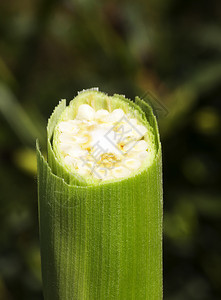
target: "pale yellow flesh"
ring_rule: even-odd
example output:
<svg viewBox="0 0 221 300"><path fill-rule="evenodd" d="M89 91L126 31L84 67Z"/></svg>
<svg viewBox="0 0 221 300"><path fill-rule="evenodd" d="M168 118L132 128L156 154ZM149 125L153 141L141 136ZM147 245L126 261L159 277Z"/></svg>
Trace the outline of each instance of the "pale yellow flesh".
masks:
<svg viewBox="0 0 221 300"><path fill-rule="evenodd" d="M81 104L78 108L77 114L74 120L69 120L63 121L57 124L58 140L58 149L60 157L68 170L75 172L83 176L94 178L101 180L109 180L127 177L140 169L142 165L146 165L152 155L151 147L148 143L150 133L144 125L129 113L125 113L122 109L116 109L111 112L104 109L100 109L96 111L88 104Z"/></svg>

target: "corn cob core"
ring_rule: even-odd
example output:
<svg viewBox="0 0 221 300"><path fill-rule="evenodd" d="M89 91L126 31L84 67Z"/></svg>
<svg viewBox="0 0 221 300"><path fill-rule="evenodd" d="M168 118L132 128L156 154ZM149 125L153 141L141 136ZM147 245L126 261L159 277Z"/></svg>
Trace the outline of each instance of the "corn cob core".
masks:
<svg viewBox="0 0 221 300"><path fill-rule="evenodd" d="M136 174L140 172L151 164L155 155L155 150L153 134L149 124L138 109L134 108L120 99L116 99L101 93L90 92L88 96L84 95L83 100L81 95L75 98L81 98L72 101L69 107L65 110L56 126L53 145L55 153L58 159L66 169L70 172L76 173L92 181L116 181ZM99 99L102 94L104 99ZM96 99L99 105L96 105Z"/></svg>

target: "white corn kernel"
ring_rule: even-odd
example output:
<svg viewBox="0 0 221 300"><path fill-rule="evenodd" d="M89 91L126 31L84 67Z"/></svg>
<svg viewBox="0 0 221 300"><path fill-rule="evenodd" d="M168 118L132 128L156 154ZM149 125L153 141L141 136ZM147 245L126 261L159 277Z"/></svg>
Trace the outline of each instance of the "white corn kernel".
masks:
<svg viewBox="0 0 221 300"><path fill-rule="evenodd" d="M138 152L146 150L148 147L148 145L146 141L144 140L139 140L141 141L137 141L133 147L133 149L132 147L133 151L140 151Z"/></svg>
<svg viewBox="0 0 221 300"><path fill-rule="evenodd" d="M81 166L78 170L78 173L83 176L88 176L89 175L91 171L90 168L89 169L86 165L82 167Z"/></svg>
<svg viewBox="0 0 221 300"><path fill-rule="evenodd" d="M85 120L93 120L95 115L95 111L94 110L90 105L86 104L83 104L79 106L78 111L76 118L76 119Z"/></svg>
<svg viewBox="0 0 221 300"><path fill-rule="evenodd" d="M74 143L75 141L75 137L70 133L64 132L64 133L62 132L59 136L59 140L63 145L63 143L66 144Z"/></svg>
<svg viewBox="0 0 221 300"><path fill-rule="evenodd" d="M76 143L83 144L87 143L89 139L90 138L86 135L81 135L83 136L75 136L74 139L76 142Z"/></svg>
<svg viewBox="0 0 221 300"><path fill-rule="evenodd" d="M69 155L68 155L64 157L64 160L67 165L74 166L74 168L77 164L77 160Z"/></svg>
<svg viewBox="0 0 221 300"><path fill-rule="evenodd" d="M67 150L68 151L64 152L72 157L76 157L74 158L81 157L85 157L88 153L88 151L87 150L83 150L78 144L78 148L77 146L73 146L67 149Z"/></svg>
<svg viewBox="0 0 221 300"><path fill-rule="evenodd" d="M128 121L131 125L136 126L137 126L137 120L133 118L131 119L128 120Z"/></svg>
<svg viewBox="0 0 221 300"><path fill-rule="evenodd" d="M101 167L96 167L98 168L93 169L92 173L94 177L98 178L96 179L100 179L104 180L109 175L110 171L109 169Z"/></svg>
<svg viewBox="0 0 221 300"><path fill-rule="evenodd" d="M118 166L120 167L114 167L111 171L111 175L115 178L120 178L129 176L130 172L128 169L122 166Z"/></svg>
<svg viewBox="0 0 221 300"><path fill-rule="evenodd" d="M148 156L149 158L149 153L147 151L143 151L139 153L138 156L140 160L145 160Z"/></svg>
<svg viewBox="0 0 221 300"><path fill-rule="evenodd" d="M76 124L72 124L74 123L70 121L72 120L68 121L64 121L60 123L59 123L58 127L59 125L59 130L62 132L71 132L72 134L76 134L79 130L78 126Z"/></svg>
<svg viewBox="0 0 221 300"><path fill-rule="evenodd" d="M139 135L144 136L147 132L147 128L145 126L141 125L137 125L136 128L139 134Z"/></svg>
<svg viewBox="0 0 221 300"><path fill-rule="evenodd" d="M106 120L108 121L106 122L110 122L115 123L120 121L124 115L124 111L121 109L115 109L114 111L109 114Z"/></svg>
<svg viewBox="0 0 221 300"><path fill-rule="evenodd" d="M105 119L109 114L109 112L108 111L104 109L101 109L95 112L95 120L105 121Z"/></svg>
<svg viewBox="0 0 221 300"><path fill-rule="evenodd" d="M60 144L59 145L59 149L65 154L67 154L70 150L72 148L76 147L78 149L80 148L81 149L79 145L74 143L62 143Z"/></svg>
<svg viewBox="0 0 221 300"><path fill-rule="evenodd" d="M133 158L129 158L124 161L124 166L131 170L135 170L139 168L140 168L141 164L141 162L137 159Z"/></svg>

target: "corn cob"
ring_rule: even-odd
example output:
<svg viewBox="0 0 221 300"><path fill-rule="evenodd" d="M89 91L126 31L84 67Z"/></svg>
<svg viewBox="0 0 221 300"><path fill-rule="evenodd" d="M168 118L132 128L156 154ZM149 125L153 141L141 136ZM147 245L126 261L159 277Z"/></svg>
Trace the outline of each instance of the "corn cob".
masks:
<svg viewBox="0 0 221 300"><path fill-rule="evenodd" d="M135 103L120 95L109 96L95 90L82 91L66 108L65 100L61 101L54 111L48 123L48 160L44 160L37 143L39 210L43 286L45 299L77 299L81 300L92 299L96 300L117 299L138 299L158 300L162 299L162 188L161 147L155 118L150 107L142 100L137 97Z"/></svg>

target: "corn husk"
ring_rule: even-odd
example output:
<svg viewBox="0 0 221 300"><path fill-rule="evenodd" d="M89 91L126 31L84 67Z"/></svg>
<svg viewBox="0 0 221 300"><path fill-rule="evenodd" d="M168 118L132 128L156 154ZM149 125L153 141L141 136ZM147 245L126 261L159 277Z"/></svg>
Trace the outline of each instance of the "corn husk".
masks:
<svg viewBox="0 0 221 300"><path fill-rule="evenodd" d="M135 102L143 112L153 131L156 148L156 154L151 165L135 176L108 183L88 183L82 177L67 171L55 156L52 145L53 132L60 116L66 106L65 100L61 101L54 111L48 123L48 161L43 157L37 141L38 181L40 235L44 300L71 300L84 300L89 299L100 300L113 299L158 300L162 299L162 181L161 148L156 121L151 109L145 102L137 97ZM90 97L96 97L96 91L88 91ZM127 105L132 105L130 101L126 100ZM116 94L115 97L124 98Z"/></svg>

